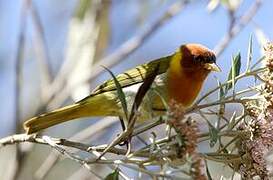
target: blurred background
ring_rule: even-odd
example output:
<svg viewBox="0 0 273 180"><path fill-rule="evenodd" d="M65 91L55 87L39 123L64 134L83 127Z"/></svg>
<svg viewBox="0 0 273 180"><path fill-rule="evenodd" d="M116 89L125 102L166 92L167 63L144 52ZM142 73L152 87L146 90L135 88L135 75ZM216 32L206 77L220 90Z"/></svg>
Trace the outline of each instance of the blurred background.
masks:
<svg viewBox="0 0 273 180"><path fill-rule="evenodd" d="M22 122L38 113L44 112L78 100L88 95L94 87L110 77L100 65L108 67L116 74L142 63L173 53L181 44L193 42L203 44L214 50L218 57L217 61L222 70L221 73L211 74L202 91L203 93L217 85L216 77L222 81L227 80L227 74L230 68L232 56L240 52L242 56L242 70L246 65L246 61L249 38L253 36L253 61L257 60L261 55L263 44L273 36L272 12L273 2L268 0L205 0L191 0L187 1L179 0L96 0L18 0L8 1L0 0L0 96L2 104L0 110L1 121L0 137L22 132ZM31 149L35 152L23 158L24 166L19 168L19 173L14 175L10 168L16 159L16 147L8 147L0 150L0 179L34 179L87 179L92 179L92 174L85 172L83 177L79 164L68 160L59 161L49 172L39 169L50 152L50 148L42 146L28 146L20 149L24 154ZM84 120L66 123L50 129L45 133L59 137L70 137L84 128L97 122ZM100 131L93 134L86 142L105 143L109 140L109 133L117 134L120 129L119 124L111 118L96 126ZM238 87L248 87L247 81Z"/></svg>

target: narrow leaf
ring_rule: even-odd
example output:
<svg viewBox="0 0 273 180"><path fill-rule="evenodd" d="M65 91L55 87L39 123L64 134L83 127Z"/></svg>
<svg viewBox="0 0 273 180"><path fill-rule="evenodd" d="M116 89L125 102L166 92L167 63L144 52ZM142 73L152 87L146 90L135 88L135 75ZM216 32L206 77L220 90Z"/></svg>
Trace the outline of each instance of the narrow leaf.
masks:
<svg viewBox="0 0 273 180"><path fill-rule="evenodd" d="M210 146L212 147L217 143L219 130L212 126L211 125L209 130L210 134Z"/></svg>
<svg viewBox="0 0 273 180"><path fill-rule="evenodd" d="M236 84L235 78L240 74L241 64L241 56L239 52L237 56L236 55L233 61L235 62L233 62L232 79L232 88L233 96L235 96L235 82Z"/></svg>
<svg viewBox="0 0 273 180"><path fill-rule="evenodd" d="M178 142L179 147L183 147L184 146L185 148L185 141L183 137L181 135L179 130L175 128L176 132L178 132L176 136L174 137L176 137L176 141Z"/></svg>
<svg viewBox="0 0 273 180"><path fill-rule="evenodd" d="M220 81L219 82L219 87L220 85L219 94L219 99L222 100L223 99L225 95L223 87Z"/></svg>
<svg viewBox="0 0 273 180"><path fill-rule="evenodd" d="M225 93L221 82L217 79L218 85L219 88L220 86L219 91L218 97L220 102L222 101L225 96ZM219 110L219 114L223 114L225 110L225 104L222 104L221 102Z"/></svg>
<svg viewBox="0 0 273 180"><path fill-rule="evenodd" d="M249 41L248 50L247 57L247 61L246 72L249 72L250 70L250 68L253 56L253 37L251 34Z"/></svg>
<svg viewBox="0 0 273 180"><path fill-rule="evenodd" d="M208 180L212 180L212 177L208 168L207 160L206 162L205 160L206 168L206 172L208 179Z"/></svg>
<svg viewBox="0 0 273 180"><path fill-rule="evenodd" d="M232 89L232 93L234 97L235 91L235 72L236 74L235 69L235 63L236 62L232 61L232 87L231 85Z"/></svg>
<svg viewBox="0 0 273 180"><path fill-rule="evenodd" d="M116 170L109 174L105 177L105 180L119 180L119 171L117 168Z"/></svg>
<svg viewBox="0 0 273 180"><path fill-rule="evenodd" d="M91 5L92 1L90 0L82 0L81 2L80 0L76 9L76 11L74 15L77 18L81 20L83 20L88 11L89 10L91 9Z"/></svg>
<svg viewBox="0 0 273 180"><path fill-rule="evenodd" d="M126 119L128 120L128 112L126 98L122 88L119 82L115 76L108 68L104 67L102 68L104 68L109 72L113 79L117 89L117 92L119 99L121 102L122 107L125 114Z"/></svg>
<svg viewBox="0 0 273 180"><path fill-rule="evenodd" d="M250 69L252 70L262 63L265 58L265 56L263 56L260 58L252 65Z"/></svg>
<svg viewBox="0 0 273 180"><path fill-rule="evenodd" d="M228 126L228 130L232 130L234 127L236 123L235 119L236 121L236 111L234 111L231 118L230 119Z"/></svg>
<svg viewBox="0 0 273 180"><path fill-rule="evenodd" d="M165 111L166 111L168 107L168 104L166 98L164 97L163 96L160 92L161 91L156 90L158 89L152 88L150 89L154 91L154 93L155 93L160 97L160 101L161 100L164 107L164 108L160 110Z"/></svg>
<svg viewBox="0 0 273 180"><path fill-rule="evenodd" d="M220 145L220 147L224 149L222 151L227 154L229 153L229 152L226 147L225 149L224 146L221 142Z"/></svg>
<svg viewBox="0 0 273 180"><path fill-rule="evenodd" d="M151 87L151 86L154 81L154 80L158 74L158 72L159 66L157 66L151 74L150 74L145 78L143 83L138 90L137 94L136 94L134 102L132 107L130 116L128 121L130 122L133 118L135 114L135 113L138 109L144 97L147 92Z"/></svg>
<svg viewBox="0 0 273 180"><path fill-rule="evenodd" d="M224 103L220 103L219 108L218 115L218 119L217 124L216 126L218 130L220 125L221 120L221 116L224 114L225 110L225 105ZM216 78L216 79L218 83L218 87L220 87L219 90L218 97L220 102L222 102L223 99L225 95L222 84L219 80L219 79Z"/></svg>
<svg viewBox="0 0 273 180"><path fill-rule="evenodd" d="M228 79L228 81L232 80L232 82L227 84L225 91L227 94L227 91L231 89L233 87L234 87L236 82L235 79L240 73L241 65L241 56L239 52L234 58L233 56L232 62L232 66L229 72Z"/></svg>

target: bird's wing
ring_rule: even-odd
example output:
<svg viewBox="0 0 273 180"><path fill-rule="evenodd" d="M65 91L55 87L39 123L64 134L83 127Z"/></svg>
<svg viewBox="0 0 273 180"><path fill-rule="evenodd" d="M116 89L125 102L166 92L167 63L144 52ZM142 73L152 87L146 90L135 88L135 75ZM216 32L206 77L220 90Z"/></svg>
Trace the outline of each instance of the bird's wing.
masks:
<svg viewBox="0 0 273 180"><path fill-rule="evenodd" d="M149 74L153 73L156 67L158 66L158 75L166 72L169 66L169 63L172 56L167 56L162 58L151 61L151 62L140 65L132 69L128 70L123 73L116 76L116 77L120 84L122 88L125 87L139 83L144 81L144 80ZM116 90L116 86L114 81L113 79L109 79L102 84L96 88L94 90L90 95L82 100L80 101L84 101L87 98L100 94L104 92L112 91Z"/></svg>

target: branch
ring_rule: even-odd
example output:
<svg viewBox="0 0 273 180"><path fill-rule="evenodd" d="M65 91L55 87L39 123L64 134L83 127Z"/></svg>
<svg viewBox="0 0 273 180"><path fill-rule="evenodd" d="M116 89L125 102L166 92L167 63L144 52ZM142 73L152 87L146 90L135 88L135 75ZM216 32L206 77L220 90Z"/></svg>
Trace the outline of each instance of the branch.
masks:
<svg viewBox="0 0 273 180"><path fill-rule="evenodd" d="M34 36L34 49L36 50L37 54L37 58L38 60L41 73L41 87L42 100L44 99L47 93L46 93L51 82L52 78L52 72L50 64L49 54L47 45L45 40L43 27L36 8L32 1L33 0L28 0L28 2L30 6L30 12L34 27L34 32L36 36Z"/></svg>
<svg viewBox="0 0 273 180"><path fill-rule="evenodd" d="M24 0L21 9L20 20L20 24L18 40L18 44L16 57L15 68L15 78L16 76L15 83L15 92L14 96L15 102L14 101L15 108L14 106L15 112L14 129L15 133L19 133L21 129L21 106L22 96L21 98L22 87L23 73L22 75L23 61L23 55L25 39L25 31L26 27L25 27L28 8L29 8L29 2L26 0ZM16 146L15 158L15 162L11 164L11 174L7 173L8 174L7 176L9 180L13 180L17 179L22 166L21 166L23 159L23 155L19 147L20 146Z"/></svg>
<svg viewBox="0 0 273 180"><path fill-rule="evenodd" d="M241 32L246 25L250 22L257 12L261 6L262 4L262 0L256 0L250 8L242 15L238 21L238 23L234 23L234 21L232 17L231 20L231 26L229 29L229 30L219 43L215 46L214 50L216 55L219 56L220 56L232 40L235 36Z"/></svg>
<svg viewBox="0 0 273 180"><path fill-rule="evenodd" d="M101 146L92 146L85 144L77 142L64 139L54 138L52 138L48 136L38 136L34 134L30 135L24 134L17 134L10 136L0 139L0 148L9 145L26 142L35 143L45 145L47 145L53 148L70 159L77 162L81 164L86 168L97 175L99 177L101 177L94 172L93 172L88 164L89 163L96 161L96 158L86 160L79 157L73 153L68 151L64 148L61 146L67 146L65 147L73 148L86 152L90 153L95 152L104 152L106 148L107 150L107 145ZM112 153L118 155L125 155L127 152L127 150L112 147L107 152ZM149 152L145 153L137 152L133 152L134 156L144 157L148 157L150 156ZM105 158L100 162L104 164ZM99 154L96 155L99 156Z"/></svg>
<svg viewBox="0 0 273 180"><path fill-rule="evenodd" d="M113 119L112 117L107 117L103 119L102 119L98 122L94 124L91 125L85 129L74 135L70 138L68 139L75 141L81 142L86 141L86 140L91 138L91 137L104 129L105 129L118 121L117 119ZM60 156L60 154L56 154L56 152L55 151L51 151L47 158L43 163L38 169L35 174L35 179L40 180L45 178L46 176L57 162L59 160ZM77 152L77 149L74 149L76 150L71 152Z"/></svg>
<svg viewBox="0 0 273 180"><path fill-rule="evenodd" d="M48 145L56 150L70 159L79 163L82 165L99 178L104 179L90 168L90 167L85 161L85 160L72 153L69 152L60 146L67 146L80 149L80 150L87 151L88 153L89 146L84 144L74 142L70 141L64 139L52 138L48 136L41 136L41 137L34 135L21 134L17 134L15 135L9 136L0 140L0 147L1 147L18 143L27 142L36 143L41 144Z"/></svg>

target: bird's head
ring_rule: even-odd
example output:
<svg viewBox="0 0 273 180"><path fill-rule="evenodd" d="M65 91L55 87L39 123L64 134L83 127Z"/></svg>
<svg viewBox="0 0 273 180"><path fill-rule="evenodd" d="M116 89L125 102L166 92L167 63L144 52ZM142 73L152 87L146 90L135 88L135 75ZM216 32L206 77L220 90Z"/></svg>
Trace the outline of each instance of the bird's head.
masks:
<svg viewBox="0 0 273 180"><path fill-rule="evenodd" d="M179 50L181 58L180 59L180 65L184 71L190 73L194 72L199 71L199 72L207 75L209 72L213 71L217 71L217 72L221 71L219 67L216 64L216 57L213 51L202 45L198 44L185 44L187 45L182 45Z"/></svg>
<svg viewBox="0 0 273 180"><path fill-rule="evenodd" d="M199 44L185 44L180 47L176 53L172 55L168 71L167 82L168 92L169 98L174 100L180 103L185 107L187 107L191 105L199 93L206 78L211 71L220 71L220 68L216 64L216 57L214 53L209 49Z"/></svg>

